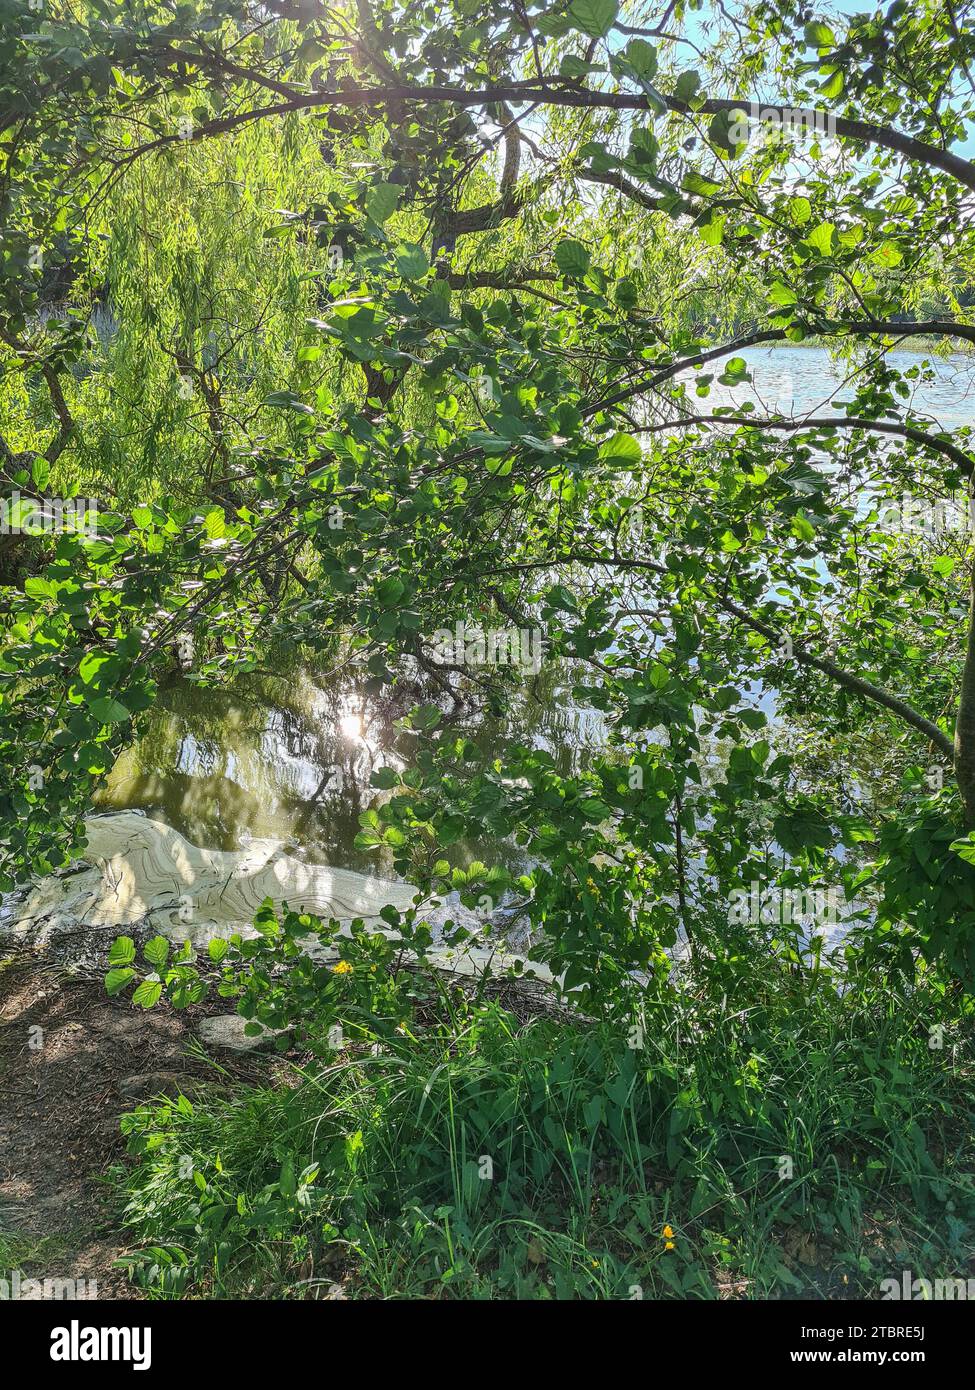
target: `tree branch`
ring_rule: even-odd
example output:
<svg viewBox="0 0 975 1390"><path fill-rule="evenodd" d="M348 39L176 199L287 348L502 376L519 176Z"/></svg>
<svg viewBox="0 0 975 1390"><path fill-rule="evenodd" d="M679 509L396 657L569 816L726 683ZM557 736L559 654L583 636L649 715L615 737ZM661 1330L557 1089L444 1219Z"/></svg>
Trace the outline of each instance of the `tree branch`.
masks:
<svg viewBox="0 0 975 1390"><path fill-rule="evenodd" d="M491 85L474 90L443 85L348 88L338 91L318 91L290 96L287 100L201 124L193 133L193 140L231 131L251 121L304 109L351 108L373 108L395 102L438 102L463 107L530 102L587 109L649 111L653 105L645 94L594 91L581 85L576 79L554 77ZM970 189L975 190L975 163L891 128L822 111L837 135L862 143L888 148L916 161L942 170ZM747 110L753 104L762 110L793 113L795 107L753 102L746 98L708 98L695 108L672 95L660 94L671 112L685 116ZM119 164L180 140L179 133L161 136L126 155Z"/></svg>
<svg viewBox="0 0 975 1390"><path fill-rule="evenodd" d="M949 759L954 758L953 740L933 722L917 712L905 701L865 678L851 673L829 658L820 657L793 643L792 655L797 662L825 674L846 690L887 709L926 737ZM755 617L733 600L721 594L714 593L709 596L722 608L777 646L781 644L783 634L771 625ZM666 567L656 563L614 556L605 558L573 553L562 558L575 562L605 564L615 568L646 570L658 574L668 574Z"/></svg>
<svg viewBox="0 0 975 1390"><path fill-rule="evenodd" d="M904 438L922 447L926 447L951 459L965 476L970 476L975 468L975 460L950 441L908 425L859 417L810 417L800 420L780 419L725 415L694 415L637 428L639 433L648 434L700 424L732 424L749 428L794 432L819 429L860 429Z"/></svg>
<svg viewBox="0 0 975 1390"><path fill-rule="evenodd" d="M793 658L802 665L815 669L828 676L843 688L887 709L924 735L949 759L953 759L954 747L953 740L935 724L916 711L903 700L864 678L849 672L828 658L818 657L792 643ZM721 607L773 643L780 644L782 636L775 628L750 614L746 610L729 598L716 594L713 598Z"/></svg>

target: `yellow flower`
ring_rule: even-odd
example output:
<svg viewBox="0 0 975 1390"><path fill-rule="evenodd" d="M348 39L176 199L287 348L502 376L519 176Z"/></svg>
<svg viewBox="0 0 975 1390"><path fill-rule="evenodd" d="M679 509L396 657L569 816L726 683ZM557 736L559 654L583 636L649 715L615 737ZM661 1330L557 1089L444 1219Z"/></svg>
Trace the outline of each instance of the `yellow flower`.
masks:
<svg viewBox="0 0 975 1390"><path fill-rule="evenodd" d="M676 1246L672 1240L667 1240L664 1247L665 1251L673 1250Z"/></svg>
<svg viewBox="0 0 975 1390"><path fill-rule="evenodd" d="M671 1226L668 1223L663 1229L663 1237L667 1239L672 1239L674 1236L674 1232Z"/></svg>
<svg viewBox="0 0 975 1390"><path fill-rule="evenodd" d="M341 960L332 968L334 973L341 974L352 973L353 967L347 960Z"/></svg>

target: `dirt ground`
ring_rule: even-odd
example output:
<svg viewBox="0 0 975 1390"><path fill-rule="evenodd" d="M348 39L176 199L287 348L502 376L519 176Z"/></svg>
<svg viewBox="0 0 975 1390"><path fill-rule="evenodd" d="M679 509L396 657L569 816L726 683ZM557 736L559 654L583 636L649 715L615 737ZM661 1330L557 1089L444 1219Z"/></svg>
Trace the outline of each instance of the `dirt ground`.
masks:
<svg viewBox="0 0 975 1390"><path fill-rule="evenodd" d="M181 1089L192 1095L194 1078L215 1076L203 1057L192 1055L193 1029L198 1018L224 1009L201 1006L181 1013L135 1009L127 999L109 999L100 978L74 976L28 952L0 961L0 1278L9 1280L17 1269L23 1278L87 1281L77 1295L107 1299L140 1296L123 1271L112 1266L128 1250L117 1207L104 1180L107 1168L125 1158L118 1117L149 1096ZM244 1078L262 1065L250 1056L230 1064L222 1052L220 1066L230 1065Z"/></svg>

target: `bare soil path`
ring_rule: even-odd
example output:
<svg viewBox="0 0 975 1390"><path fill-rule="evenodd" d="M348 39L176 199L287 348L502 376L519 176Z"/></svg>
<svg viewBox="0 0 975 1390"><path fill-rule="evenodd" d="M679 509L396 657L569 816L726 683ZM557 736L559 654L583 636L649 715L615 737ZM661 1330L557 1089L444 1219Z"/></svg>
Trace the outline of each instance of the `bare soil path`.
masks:
<svg viewBox="0 0 975 1390"><path fill-rule="evenodd" d="M126 1158L118 1117L142 1101L163 1091L192 1093L195 1080L216 1077L206 1061L189 1050L196 1020L212 1011L205 1005L178 1015L168 1010L139 1011L126 999L109 999L99 978L72 975L33 952L24 951L0 961L0 1279L22 1278L85 1281L76 1291L79 1297L130 1298L139 1293L115 1263L128 1249L118 1203L105 1180L107 1169ZM255 1072L262 1062L250 1057L227 1063L243 1075Z"/></svg>

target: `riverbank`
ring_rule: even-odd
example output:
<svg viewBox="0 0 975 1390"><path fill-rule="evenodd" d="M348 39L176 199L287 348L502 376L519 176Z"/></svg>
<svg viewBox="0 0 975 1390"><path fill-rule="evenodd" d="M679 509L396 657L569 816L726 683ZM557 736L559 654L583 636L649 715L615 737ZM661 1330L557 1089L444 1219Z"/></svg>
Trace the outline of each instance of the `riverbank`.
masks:
<svg viewBox="0 0 975 1390"><path fill-rule="evenodd" d="M95 1283L98 1297L311 1298L881 1298L885 1279L962 1277L975 1252L975 1038L966 1003L929 976L910 982L876 962L846 974L842 991L829 968L806 969L786 954L710 952L644 980L636 1013L593 1018L548 1006L516 986L490 985L483 945L435 955L431 968L418 968L391 946L382 907L413 900L410 885L296 861L272 841L231 852L200 850L163 823L128 812L90 818L88 859L7 899L0 941L0 1071L6 1098L0 1136L0 1274ZM257 939L251 917L267 899L342 919L340 935L309 955L275 955L256 975L257 998L274 999L283 1032L247 1037L215 963L202 969L210 993L181 1011L105 996L107 948L121 931L142 947L153 935L203 944L234 933ZM385 952L351 930L356 915L379 933Z"/></svg>
<svg viewBox="0 0 975 1390"><path fill-rule="evenodd" d="M216 1049L205 1026L228 1007L217 997L177 1013L106 997L102 980L52 967L38 950L9 955L0 974L0 1068L5 1092L0 1141L0 1265L28 1277L95 1280L99 1297L261 1298L879 1298L889 1277L963 1277L971 1264L975 1215L972 1026L934 985L908 987L883 979L839 993L821 976L802 977L780 962L714 962L701 974L649 990L640 1022L553 1017L459 991L429 974L397 970L368 1020L354 1005L359 966L350 974L342 1037L271 1053ZM929 1046L932 1027L948 1040L941 1050Z"/></svg>
<svg viewBox="0 0 975 1390"><path fill-rule="evenodd" d="M204 949L213 937L255 937L254 918L263 903L338 921L345 936L355 920L372 931L396 938L382 914L388 907L404 914L418 899L413 885L295 859L275 840L252 839L244 851L219 851L195 846L171 826L133 811L90 816L85 823L88 846L84 857L65 869L5 896L0 913L0 941L42 948L50 962L96 972L107 968L109 947L117 934L124 931L140 946L154 936ZM422 902L422 914L433 934L432 957L446 970L473 977L514 967L549 982L552 974L545 966L509 950L486 921L456 901L434 898ZM463 947L451 948L443 938L448 925L462 927L469 935ZM322 954L311 938L307 949Z"/></svg>

